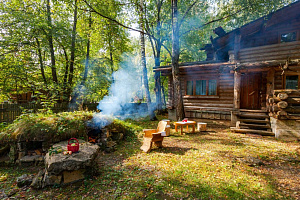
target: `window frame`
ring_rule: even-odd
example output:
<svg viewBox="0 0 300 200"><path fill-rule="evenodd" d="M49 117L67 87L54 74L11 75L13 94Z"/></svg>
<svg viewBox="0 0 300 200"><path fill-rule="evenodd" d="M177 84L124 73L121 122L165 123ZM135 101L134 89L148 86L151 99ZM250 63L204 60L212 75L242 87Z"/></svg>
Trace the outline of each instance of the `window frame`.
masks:
<svg viewBox="0 0 300 200"><path fill-rule="evenodd" d="M282 88L286 89L286 77L289 76L298 76L298 89L300 89L300 72L287 72L289 73L285 73L283 77L283 87Z"/></svg>
<svg viewBox="0 0 300 200"><path fill-rule="evenodd" d="M185 80L185 97L205 97L210 98L214 97L218 98L219 96L219 79L217 77L205 78L203 77L191 78L190 77ZM206 94L204 95L196 95L196 81L200 81L201 80L205 80L206 82ZM216 95L208 95L209 89L209 80L216 80ZM192 81L193 83L193 93L192 95L188 95L187 93L188 89L188 85L187 83L188 81Z"/></svg>
<svg viewBox="0 0 300 200"><path fill-rule="evenodd" d="M295 29L288 29L290 30L279 31L278 34L279 34L278 37L278 42L279 44L290 43L288 42L281 42L281 35L284 34L295 32L296 32L296 41L292 41L290 42L295 42L300 40L300 34L299 30Z"/></svg>

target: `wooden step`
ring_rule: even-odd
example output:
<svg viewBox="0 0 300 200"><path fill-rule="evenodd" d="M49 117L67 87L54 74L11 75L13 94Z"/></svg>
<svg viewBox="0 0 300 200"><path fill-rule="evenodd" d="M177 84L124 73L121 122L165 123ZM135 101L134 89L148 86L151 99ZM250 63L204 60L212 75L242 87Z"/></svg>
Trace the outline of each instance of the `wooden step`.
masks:
<svg viewBox="0 0 300 200"><path fill-rule="evenodd" d="M254 124L240 123L239 126L242 127L246 127L252 129L250 128L255 129L257 128L262 129L269 129L272 127L268 124L264 125L260 124Z"/></svg>
<svg viewBox="0 0 300 200"><path fill-rule="evenodd" d="M258 130L248 129L240 129L233 127L231 127L231 131L234 132L239 133L243 133L258 134L264 136L275 136L275 134L273 132L269 131Z"/></svg>
<svg viewBox="0 0 300 200"><path fill-rule="evenodd" d="M241 113L236 114L240 117L246 118L257 119L262 119L269 118L269 116L265 114L251 114Z"/></svg>
<svg viewBox="0 0 300 200"><path fill-rule="evenodd" d="M266 114L268 112L265 110L253 110L243 109L238 110L241 112L255 113L262 113Z"/></svg>
<svg viewBox="0 0 300 200"><path fill-rule="evenodd" d="M239 119L239 121L247 123L251 123L264 124L268 124L269 122L268 118L267 120L252 119Z"/></svg>

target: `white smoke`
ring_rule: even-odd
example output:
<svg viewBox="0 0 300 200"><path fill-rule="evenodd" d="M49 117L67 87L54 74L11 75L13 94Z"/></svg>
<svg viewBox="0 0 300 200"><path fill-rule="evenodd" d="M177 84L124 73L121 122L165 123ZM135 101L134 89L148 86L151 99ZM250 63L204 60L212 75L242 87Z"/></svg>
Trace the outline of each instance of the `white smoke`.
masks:
<svg viewBox="0 0 300 200"><path fill-rule="evenodd" d="M143 116L146 116L147 112L146 113L145 105L133 103L134 99L140 98L139 94L143 87L142 88L141 78L139 74L135 71L130 70L126 69L119 69L118 71L114 72L113 77L114 77L114 81L111 86L109 90L109 95L104 97L99 103L98 108L101 112L101 114L108 115L112 115L116 117L125 118L131 118Z"/></svg>

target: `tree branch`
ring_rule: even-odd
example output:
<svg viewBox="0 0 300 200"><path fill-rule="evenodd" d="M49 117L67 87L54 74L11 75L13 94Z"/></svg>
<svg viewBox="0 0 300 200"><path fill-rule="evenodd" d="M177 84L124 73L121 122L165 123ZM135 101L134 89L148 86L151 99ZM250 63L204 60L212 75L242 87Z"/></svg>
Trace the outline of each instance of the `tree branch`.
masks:
<svg viewBox="0 0 300 200"><path fill-rule="evenodd" d="M144 34L148 35L148 34L141 30L130 27L123 24L116 20L102 14L95 10L87 1L88 0L83 0L86 4L91 10L91 12L93 12L99 15L104 18L109 20L115 23L120 26L130 30L138 32Z"/></svg>
<svg viewBox="0 0 300 200"><path fill-rule="evenodd" d="M189 12L192 8L198 1L195 1L194 3L190 5L188 9L186 11L181 20L182 21L180 21L178 26L181 27L182 23L184 22L185 18Z"/></svg>
<svg viewBox="0 0 300 200"><path fill-rule="evenodd" d="M180 37L194 30L200 29L206 26L215 22L216 22L226 19L239 13L246 9L247 8L242 8L244 9L239 10L236 12L220 18L210 21L202 25L191 29L181 34Z"/></svg>

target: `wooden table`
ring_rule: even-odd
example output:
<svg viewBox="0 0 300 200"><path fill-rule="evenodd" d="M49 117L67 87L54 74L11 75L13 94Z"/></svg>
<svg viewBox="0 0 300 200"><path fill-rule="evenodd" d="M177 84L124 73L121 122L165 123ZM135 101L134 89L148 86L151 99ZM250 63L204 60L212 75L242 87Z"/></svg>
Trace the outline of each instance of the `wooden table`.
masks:
<svg viewBox="0 0 300 200"><path fill-rule="evenodd" d="M195 127L196 123L195 121L191 121L183 122L179 121L181 122L174 122L175 126L175 130L177 133L177 128L180 127L181 127L181 134L182 136L183 126L187 126L186 127L188 133L188 126L191 125L193 129L193 134L195 131Z"/></svg>

